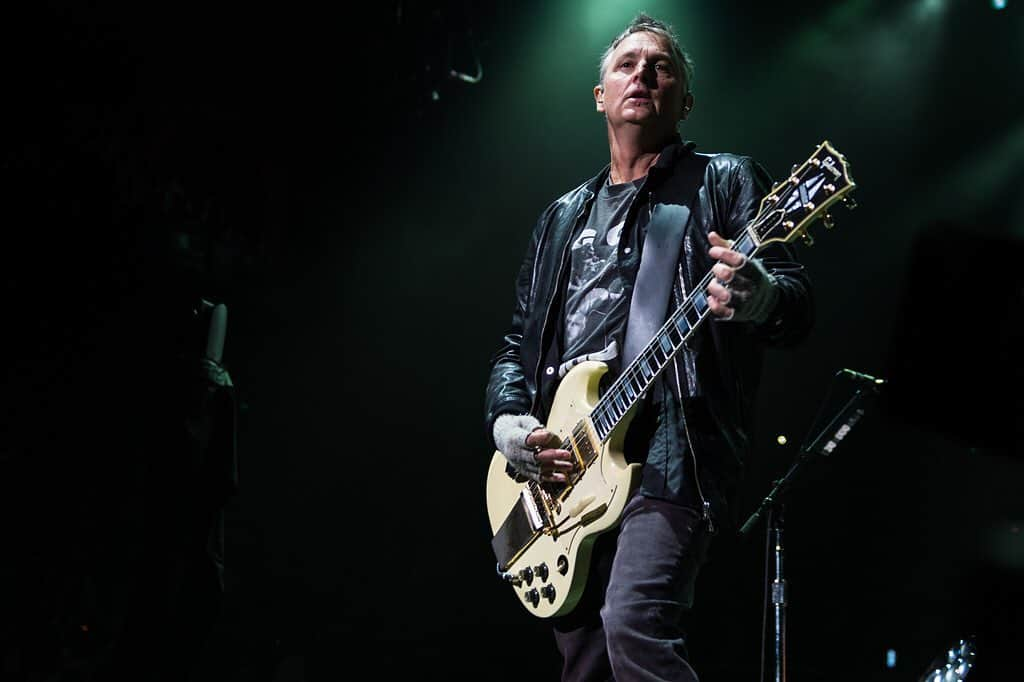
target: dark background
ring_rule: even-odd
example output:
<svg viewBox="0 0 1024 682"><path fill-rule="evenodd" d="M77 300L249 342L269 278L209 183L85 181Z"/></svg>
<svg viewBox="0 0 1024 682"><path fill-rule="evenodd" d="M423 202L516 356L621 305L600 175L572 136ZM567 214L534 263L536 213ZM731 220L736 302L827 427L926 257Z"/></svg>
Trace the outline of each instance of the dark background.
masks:
<svg viewBox="0 0 1024 682"><path fill-rule="evenodd" d="M817 422L850 387L833 377L843 367L887 378L887 387L837 453L810 470L787 504L786 569L790 584L789 659L791 680L916 680L934 657L965 636L978 638L977 680L995 680L1020 667L1024 557L1020 415L1024 140L1022 6L963 0L598 4L567 3L384 3L360 9L179 3L42 4L9 13L3 24L4 320L8 354L0 460L5 522L3 679L90 680L126 635L125 614L146 574L140 561L154 499L191 500L194 483L161 475L176 464L164 437L178 413L175 360L201 343L189 312L200 296L229 307L225 364L237 388L239 488L225 506L226 585L205 646L193 654L165 631L163 656L193 664L190 680L335 680L361 668L376 678L556 679L559 660L544 623L528 615L495 575L483 497L488 451L480 420L488 363L509 318L513 280L531 225L546 203L608 162L604 126L590 95L603 46L642 8L673 23L695 58L697 108L682 132L703 150L748 153L779 178L827 138L850 159L860 206L799 251L816 285L818 326L798 349L770 352L742 511L751 513ZM762 525L749 537L719 536L699 586L691 655L704 679L758 679L765 550ZM451 69L481 79L475 83L446 76ZM154 656L154 671L174 667Z"/></svg>

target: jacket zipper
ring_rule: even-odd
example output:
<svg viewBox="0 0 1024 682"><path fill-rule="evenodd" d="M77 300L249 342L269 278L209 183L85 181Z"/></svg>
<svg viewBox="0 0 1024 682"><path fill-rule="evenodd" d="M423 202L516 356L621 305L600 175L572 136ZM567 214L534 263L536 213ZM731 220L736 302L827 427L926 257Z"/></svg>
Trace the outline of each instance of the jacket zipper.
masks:
<svg viewBox="0 0 1024 682"><path fill-rule="evenodd" d="M680 403L680 409L682 413L684 422L684 430L689 448L692 465L694 480L702 506L702 518L707 524L708 532L712 534L716 532L710 508L710 504L704 496L699 479L696 454L688 427L688 420L685 414L685 404L678 368L678 358L673 358L673 367ZM686 288L680 267L678 275L680 286L685 299L686 293Z"/></svg>

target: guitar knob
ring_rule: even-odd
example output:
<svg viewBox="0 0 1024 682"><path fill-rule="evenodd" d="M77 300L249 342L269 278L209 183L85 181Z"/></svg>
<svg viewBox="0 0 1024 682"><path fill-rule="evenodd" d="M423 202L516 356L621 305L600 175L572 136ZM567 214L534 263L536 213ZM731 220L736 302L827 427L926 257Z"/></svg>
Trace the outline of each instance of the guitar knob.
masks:
<svg viewBox="0 0 1024 682"><path fill-rule="evenodd" d="M524 593L524 599L535 607L539 604L540 599L540 595L537 589L535 588Z"/></svg>
<svg viewBox="0 0 1024 682"><path fill-rule="evenodd" d="M540 589L541 595L545 597L551 603L553 603L555 598L556 592L554 585L549 584Z"/></svg>
<svg viewBox="0 0 1024 682"><path fill-rule="evenodd" d="M542 581L546 582L549 576L549 571L546 563L542 563L534 568L536 574L540 579Z"/></svg>
<svg viewBox="0 0 1024 682"><path fill-rule="evenodd" d="M519 576L527 585L531 585L533 580L534 575L532 567L527 566L520 571Z"/></svg>
<svg viewBox="0 0 1024 682"><path fill-rule="evenodd" d="M569 567L568 558L564 555L560 555L557 560L557 568L558 572L562 575L566 575L568 571Z"/></svg>

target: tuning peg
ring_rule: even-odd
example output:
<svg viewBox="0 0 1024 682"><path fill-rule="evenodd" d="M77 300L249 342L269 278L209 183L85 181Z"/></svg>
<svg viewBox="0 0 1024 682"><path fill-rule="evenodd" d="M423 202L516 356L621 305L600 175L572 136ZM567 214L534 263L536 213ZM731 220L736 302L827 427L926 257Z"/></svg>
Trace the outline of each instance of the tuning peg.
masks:
<svg viewBox="0 0 1024 682"><path fill-rule="evenodd" d="M793 164L791 168L791 174L795 174L800 166L800 164Z"/></svg>
<svg viewBox="0 0 1024 682"><path fill-rule="evenodd" d="M822 221L826 229L831 229L835 227L834 219L831 213L826 212L822 217Z"/></svg>
<svg viewBox="0 0 1024 682"><path fill-rule="evenodd" d="M848 196L843 198L841 201L848 210L852 210L856 208L857 204L856 200Z"/></svg>
<svg viewBox="0 0 1024 682"><path fill-rule="evenodd" d="M809 232L804 231L801 236L806 246L810 247L815 243L812 237Z"/></svg>

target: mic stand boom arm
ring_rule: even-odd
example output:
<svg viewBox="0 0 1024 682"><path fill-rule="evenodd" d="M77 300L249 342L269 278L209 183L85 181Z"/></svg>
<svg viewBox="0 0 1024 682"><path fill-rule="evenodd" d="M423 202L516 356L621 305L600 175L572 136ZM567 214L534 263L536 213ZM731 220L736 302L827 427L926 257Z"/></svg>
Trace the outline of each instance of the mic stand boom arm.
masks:
<svg viewBox="0 0 1024 682"><path fill-rule="evenodd" d="M775 481L772 489L739 531L739 535L745 535L756 525L763 514L768 513L767 543L774 552L772 595L773 619L772 623L773 667L771 681L776 682L786 682L786 583L783 571L783 497L806 463L820 455L829 456L865 413L863 404L865 396L875 394L884 381L848 370L842 370L837 374L844 373L860 382L871 380L859 385L853 394L810 444L802 447L799 455L782 478ZM870 386L870 390L866 391L864 385Z"/></svg>
<svg viewBox="0 0 1024 682"><path fill-rule="evenodd" d="M866 392L862 388L858 388L843 407L837 413L829 423L808 446L802 448L799 455L784 476L774 482L774 487L744 524L739 532L743 535L750 531L769 507L775 506L786 490L793 482L806 463L820 455L830 455L864 414L863 400L869 394L873 394L874 390Z"/></svg>

